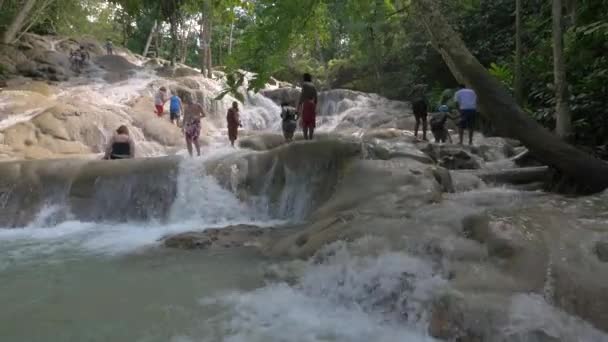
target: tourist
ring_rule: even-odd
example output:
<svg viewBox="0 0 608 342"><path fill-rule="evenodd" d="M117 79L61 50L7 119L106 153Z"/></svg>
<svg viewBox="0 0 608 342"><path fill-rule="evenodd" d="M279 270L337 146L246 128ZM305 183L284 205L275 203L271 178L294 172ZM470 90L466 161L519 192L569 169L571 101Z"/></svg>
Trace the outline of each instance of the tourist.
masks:
<svg viewBox="0 0 608 342"><path fill-rule="evenodd" d="M193 102L192 95L188 94L184 100L185 104L183 122L182 131L183 129L189 155L193 156L192 145L194 144L198 156L200 156L200 146L199 139L201 127L201 119L205 117L204 108L199 104Z"/></svg>
<svg viewBox="0 0 608 342"><path fill-rule="evenodd" d="M238 137L238 128L241 127L238 102L232 102L232 107L228 109L227 115L227 119L228 135L231 146L234 147L234 144Z"/></svg>
<svg viewBox="0 0 608 342"><path fill-rule="evenodd" d="M110 140L107 146L105 153L104 159L110 160L121 159L127 159L134 158L135 152L135 146L133 141L129 134L129 130L125 125L121 125Z"/></svg>
<svg viewBox="0 0 608 342"><path fill-rule="evenodd" d="M179 121L181 114L183 111L183 105L181 100L179 96L175 94L170 98L170 119L171 123L177 125L175 126L179 126Z"/></svg>
<svg viewBox="0 0 608 342"><path fill-rule="evenodd" d="M447 120L449 117L449 108L446 104L439 107L439 111L431 114L430 123L430 127L436 143L444 143L449 140L451 144L451 137L446 127Z"/></svg>
<svg viewBox="0 0 608 342"><path fill-rule="evenodd" d="M428 102L424 94L421 94L413 103L412 107L415 118L415 128L414 132L415 138L418 138L418 132L422 122L422 139L427 141L427 126L428 106Z"/></svg>
<svg viewBox="0 0 608 342"><path fill-rule="evenodd" d="M164 113L164 105L167 101L167 91L166 89L163 85L156 94L154 99L155 109L155 113L156 113L158 117L162 117Z"/></svg>
<svg viewBox="0 0 608 342"><path fill-rule="evenodd" d="M293 137L297 126L297 122L298 116L297 111L286 102L283 102L281 105L282 112L281 110L282 125L283 135L287 143L293 141Z"/></svg>
<svg viewBox="0 0 608 342"><path fill-rule="evenodd" d="M106 41L105 46L107 55L113 55L113 44L111 40L109 39L107 39L107 43Z"/></svg>
<svg viewBox="0 0 608 342"><path fill-rule="evenodd" d="M313 140L314 132L316 125L316 109L318 102L318 97L317 90L312 81L312 76L306 72L303 76L303 80L301 94L298 105L298 113L300 113L301 124L303 131L305 140Z"/></svg>
<svg viewBox="0 0 608 342"><path fill-rule="evenodd" d="M463 144L464 131L466 128L469 132L469 145L473 145L473 137L475 121L477 113L477 96L474 90L468 88L463 85L459 85L459 90L455 94L454 99L458 104L459 109L461 116L459 126L459 144Z"/></svg>

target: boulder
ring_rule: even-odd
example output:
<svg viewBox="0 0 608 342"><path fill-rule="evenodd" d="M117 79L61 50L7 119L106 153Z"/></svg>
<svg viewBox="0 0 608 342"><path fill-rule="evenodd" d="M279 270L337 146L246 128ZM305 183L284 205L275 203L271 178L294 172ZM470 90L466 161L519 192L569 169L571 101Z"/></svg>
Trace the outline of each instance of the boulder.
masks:
<svg viewBox="0 0 608 342"><path fill-rule="evenodd" d="M598 241L595 243L594 250L595 254L600 261L604 262L608 262L608 240L600 240L602 241Z"/></svg>
<svg viewBox="0 0 608 342"><path fill-rule="evenodd" d="M279 88L277 89L263 90L259 93L269 98L274 102L279 105L284 102L288 103L292 106L296 106L300 96L301 91L297 88Z"/></svg>
<svg viewBox="0 0 608 342"><path fill-rule="evenodd" d="M478 169L481 167L480 163L477 158L464 147L452 145L442 145L428 144L421 149L424 152L434 160L441 166L451 170Z"/></svg>
<svg viewBox="0 0 608 342"><path fill-rule="evenodd" d="M272 235L276 230L272 228L261 228L256 226L246 225L237 225L223 228L210 228L202 231L194 232L188 232L162 238L164 245L169 248L185 249L189 250L196 249L215 249L247 247L253 246L258 247Z"/></svg>
<svg viewBox="0 0 608 342"><path fill-rule="evenodd" d="M174 69L173 76L176 77L199 76L200 78L201 74L200 71L195 70L195 69L187 67L179 67Z"/></svg>
<svg viewBox="0 0 608 342"><path fill-rule="evenodd" d="M98 57L94 60L97 65L108 72L113 73L120 73L118 74L130 73L140 68L123 57L118 55L104 55Z"/></svg>

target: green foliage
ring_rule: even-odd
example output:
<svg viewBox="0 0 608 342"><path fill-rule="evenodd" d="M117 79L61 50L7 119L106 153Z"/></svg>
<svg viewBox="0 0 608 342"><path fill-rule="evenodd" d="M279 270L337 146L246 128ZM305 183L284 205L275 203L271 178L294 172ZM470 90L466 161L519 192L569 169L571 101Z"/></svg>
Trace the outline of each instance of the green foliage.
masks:
<svg viewBox="0 0 608 342"><path fill-rule="evenodd" d="M244 83L245 79L245 74L239 71L235 71L227 74L226 77L226 81L227 87L221 91L219 95L214 99L219 100L223 99L226 95L230 95L234 97L238 100L242 102L245 100L241 89Z"/></svg>
<svg viewBox="0 0 608 342"><path fill-rule="evenodd" d="M491 75L495 77L500 81L507 87L511 89L513 85L513 81L514 77L511 68L506 64L500 65L496 63L491 63L488 70Z"/></svg>

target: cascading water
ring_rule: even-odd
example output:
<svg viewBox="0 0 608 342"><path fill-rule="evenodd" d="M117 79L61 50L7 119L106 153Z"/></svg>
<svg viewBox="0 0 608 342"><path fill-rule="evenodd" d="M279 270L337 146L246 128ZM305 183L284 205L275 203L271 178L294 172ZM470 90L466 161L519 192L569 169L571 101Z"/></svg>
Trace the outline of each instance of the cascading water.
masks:
<svg viewBox="0 0 608 342"><path fill-rule="evenodd" d="M396 212L384 211L382 200L389 201L393 193L380 200L376 196L362 201L371 207L355 208L330 219L345 222L359 216L369 232L384 229L377 222L392 222L398 229L394 238L365 237L334 243L321 249L306 261L270 260L248 249L187 252L159 248L165 235L245 224L265 227L304 222L326 201L338 208L335 189L343 186L353 190L392 176L393 170L346 185L348 168L332 159L317 161L326 149L288 150L301 155L272 154L261 162L263 152L228 149L222 131L224 116L232 97L216 103L207 100L222 87L207 79L197 83L206 96L205 107L213 117L210 146L203 150L203 158L188 159L171 157L111 164L104 162L18 164L15 178L5 177L0 182L1 213L0 252L0 336L3 341L73 341L96 340L129 341L290 341L305 342L338 341L435 341L428 333L437 299L448 295L475 303L468 279L452 279L461 266L476 272L480 295L492 285L515 282L486 270L487 253L480 245L457 234L463 218L490 210L513 210L525 219L530 214L518 208L542 202L549 207L584 212L579 203L552 201L552 195L486 186L437 198L420 199L421 205L409 208L398 199ZM604 341L608 336L587 323L551 305L549 300L523 290L499 303L484 302L498 318L471 311L480 326L492 327L495 340L484 335L484 341ZM334 90L321 95L320 130L356 132L360 138L366 130L393 125L395 118L407 120L408 105L372 95ZM159 143L145 144L152 128L146 127L131 112L131 103L144 93L151 94L159 82L170 82L143 71L111 86L100 80L92 84L75 82L57 96L66 101L73 93L95 101L130 124L145 156L167 154ZM279 106L261 95L249 94L241 115L246 129L279 131ZM594 220L605 221L601 214L606 195L596 196L593 209L584 209ZM425 172L412 169L404 180L422 176ZM295 248L314 237L303 235L295 241ZM375 159L357 156L363 168ZM474 258L474 267L459 265ZM357 147L366 153L368 147L361 141ZM334 235L329 225L318 229ZM502 159L496 148L491 159ZM357 202L356 196L347 196L348 201ZM150 110L145 119L155 120ZM553 252L557 261L564 257ZM549 297L559 294L553 288ZM422 195L411 191L411 198Z"/></svg>

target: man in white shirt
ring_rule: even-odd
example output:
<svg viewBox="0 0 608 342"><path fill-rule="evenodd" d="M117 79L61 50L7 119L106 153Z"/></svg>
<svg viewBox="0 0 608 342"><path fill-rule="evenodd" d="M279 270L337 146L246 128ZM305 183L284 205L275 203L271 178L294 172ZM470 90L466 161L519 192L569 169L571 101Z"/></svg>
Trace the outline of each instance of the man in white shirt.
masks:
<svg viewBox="0 0 608 342"><path fill-rule="evenodd" d="M462 146L463 143L464 129L469 129L469 145L472 145L473 141L473 136L475 121L477 113L477 96L474 90L467 88L463 85L459 85L459 90L455 94L454 99L458 104L459 109L461 116L459 126L459 141Z"/></svg>

